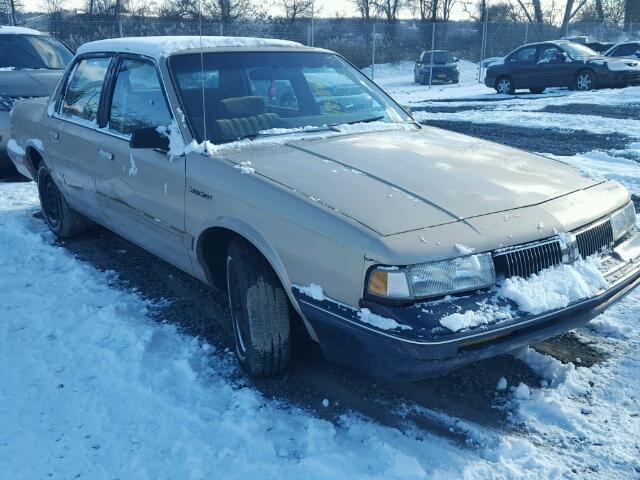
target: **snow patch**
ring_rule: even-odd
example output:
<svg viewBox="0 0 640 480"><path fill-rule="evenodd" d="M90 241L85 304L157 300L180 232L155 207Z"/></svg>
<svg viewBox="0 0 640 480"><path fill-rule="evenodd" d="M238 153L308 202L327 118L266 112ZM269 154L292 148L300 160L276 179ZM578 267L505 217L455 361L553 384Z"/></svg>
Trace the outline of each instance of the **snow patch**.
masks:
<svg viewBox="0 0 640 480"><path fill-rule="evenodd" d="M465 256L471 255L476 249L472 247L469 247L463 244L456 243L455 246L456 249L460 255Z"/></svg>
<svg viewBox="0 0 640 480"><path fill-rule="evenodd" d="M234 168L235 168L240 170L242 174L253 174L255 173L255 169L250 165L252 165L251 161L241 161L240 164L235 165Z"/></svg>
<svg viewBox="0 0 640 480"><path fill-rule="evenodd" d="M384 330L412 330L411 326L400 324L394 320L389 318L383 317L379 315L372 313L368 308L363 308L358 312L358 316L361 322L372 325L379 329Z"/></svg>
<svg viewBox="0 0 640 480"><path fill-rule="evenodd" d="M26 155L26 151L17 143L15 139L11 138L8 142L7 145L7 149L9 152L14 154L19 157L23 157Z"/></svg>
<svg viewBox="0 0 640 480"><path fill-rule="evenodd" d="M137 166L134 159L132 154L130 154L130 165L128 173L129 176L136 176L138 172Z"/></svg>
<svg viewBox="0 0 640 480"><path fill-rule="evenodd" d="M296 288L303 294L317 301L322 301L326 299L322 286L313 283L307 286L301 286L295 285Z"/></svg>
<svg viewBox="0 0 640 480"><path fill-rule="evenodd" d="M565 307L573 302L592 297L608 285L599 268L599 261L596 255L585 260L581 259L572 264L550 267L530 276L526 279L519 277L512 277L504 280L498 291L499 296L514 301L520 310L527 313L537 314Z"/></svg>

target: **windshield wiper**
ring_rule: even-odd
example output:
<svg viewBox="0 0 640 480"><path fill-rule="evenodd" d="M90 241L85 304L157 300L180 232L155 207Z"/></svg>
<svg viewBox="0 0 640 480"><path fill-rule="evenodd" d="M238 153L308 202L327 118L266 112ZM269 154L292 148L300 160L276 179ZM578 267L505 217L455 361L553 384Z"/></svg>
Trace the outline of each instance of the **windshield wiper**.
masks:
<svg viewBox="0 0 640 480"><path fill-rule="evenodd" d="M341 132L336 126L332 125L322 125L322 126L303 128L305 129L284 129L286 130L281 132L267 133L259 132L245 136L244 138L252 140L259 138L269 137L274 136L280 136L303 133L314 133L314 132L330 130L332 131Z"/></svg>
<svg viewBox="0 0 640 480"><path fill-rule="evenodd" d="M385 118L384 114L379 116L378 116L362 119L355 120L338 124L332 124L328 126L331 127L335 128L339 126L340 125L351 125L359 123L369 123L381 120Z"/></svg>

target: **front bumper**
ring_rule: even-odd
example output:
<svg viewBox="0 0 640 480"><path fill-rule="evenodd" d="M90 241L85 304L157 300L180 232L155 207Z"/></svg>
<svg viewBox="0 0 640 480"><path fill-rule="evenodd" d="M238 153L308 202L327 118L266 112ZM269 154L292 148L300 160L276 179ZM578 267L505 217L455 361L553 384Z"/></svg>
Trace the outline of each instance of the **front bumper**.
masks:
<svg viewBox="0 0 640 480"><path fill-rule="evenodd" d="M419 380L476 361L509 352L520 347L541 341L585 324L608 308L640 283L640 235L618 246L604 259L609 268L605 276L609 285L593 297L575 302L563 308L535 315L518 312L510 318L456 333L439 326L439 319L455 311L471 309L491 293L485 293L459 298L453 301L425 302L409 306L387 306L364 304L373 312L402 324L413 326L412 330L386 331L360 321L357 309L328 300L315 300L295 291L301 311L314 328L324 355L330 360L347 364L381 377L398 380Z"/></svg>
<svg viewBox="0 0 640 480"><path fill-rule="evenodd" d="M640 85L640 70L609 71L608 71L598 79L598 85L603 86L621 86Z"/></svg>

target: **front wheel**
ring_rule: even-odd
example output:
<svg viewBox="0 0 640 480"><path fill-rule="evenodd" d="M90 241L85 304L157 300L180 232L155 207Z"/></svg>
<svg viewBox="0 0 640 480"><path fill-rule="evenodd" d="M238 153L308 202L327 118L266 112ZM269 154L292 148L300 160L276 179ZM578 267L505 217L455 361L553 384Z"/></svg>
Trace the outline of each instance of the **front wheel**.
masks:
<svg viewBox="0 0 640 480"><path fill-rule="evenodd" d="M574 82L574 89L581 91L587 91L591 90L595 88L595 76L591 71L587 70L583 70L576 75Z"/></svg>
<svg viewBox="0 0 640 480"><path fill-rule="evenodd" d="M227 282L232 324L238 361L246 373L253 377L274 377L286 370L290 365L291 350L290 311L287 295L276 274L263 256L249 243L240 239L234 239L229 245L227 259Z"/></svg>
<svg viewBox="0 0 640 480"><path fill-rule="evenodd" d="M42 165L38 170L37 181L39 197L46 223L51 231L60 238L68 238L76 236L86 230L90 224L88 219L70 207L62 194L59 190L50 172L46 166Z"/></svg>
<svg viewBox="0 0 640 480"><path fill-rule="evenodd" d="M507 94L511 95L515 93L515 90L512 79L509 77L505 76L499 78L496 82L496 88L497 93L502 94Z"/></svg>

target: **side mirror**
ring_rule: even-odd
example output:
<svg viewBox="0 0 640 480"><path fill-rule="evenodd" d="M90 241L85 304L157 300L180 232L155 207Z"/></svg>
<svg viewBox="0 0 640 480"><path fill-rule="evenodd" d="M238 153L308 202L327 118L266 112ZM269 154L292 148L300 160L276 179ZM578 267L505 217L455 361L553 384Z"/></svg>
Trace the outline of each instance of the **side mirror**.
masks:
<svg viewBox="0 0 640 480"><path fill-rule="evenodd" d="M131 136L129 144L130 148L135 149L157 149L167 151L169 150L169 139L165 134L161 133L154 127L145 127L134 130Z"/></svg>

